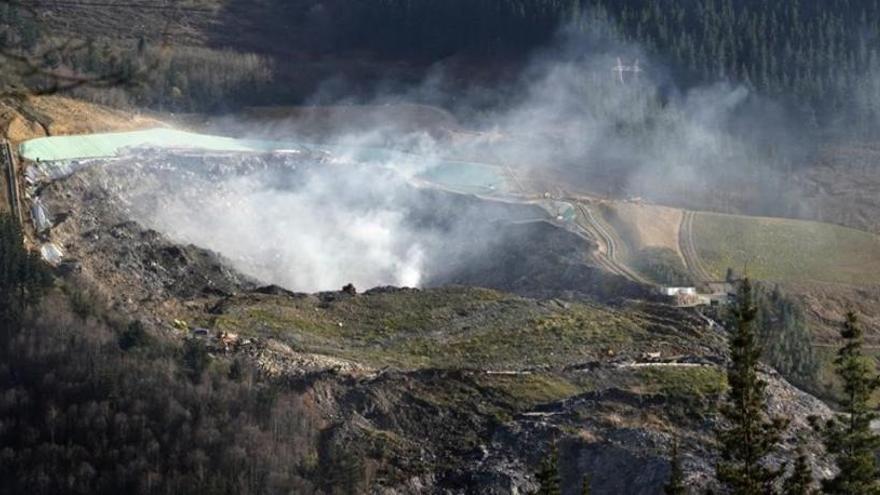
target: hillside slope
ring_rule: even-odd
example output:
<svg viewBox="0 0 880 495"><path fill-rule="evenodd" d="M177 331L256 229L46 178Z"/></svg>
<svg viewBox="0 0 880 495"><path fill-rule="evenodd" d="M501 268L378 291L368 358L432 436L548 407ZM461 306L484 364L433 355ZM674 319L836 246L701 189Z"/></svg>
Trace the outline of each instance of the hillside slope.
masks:
<svg viewBox="0 0 880 495"><path fill-rule="evenodd" d="M272 445L293 463L271 480L280 486L310 494L303 479L335 486L344 482L315 473L320 466L349 474L349 482L370 487L369 493L523 493L535 489L534 473L552 441L560 445L563 484L570 491L589 473L594 493L654 494L668 476L667 447L672 437L680 439L689 483L701 487L713 486L712 415L725 388L726 336L695 311L626 298L646 299L644 289L587 264L586 242L549 222L519 221L514 207L471 197L420 191L436 197L423 208L439 217L419 218L427 224L464 216L470 208L484 219L493 210L505 215L475 225L496 236L509 226L514 240L499 243L485 258L459 256L460 267L450 278L541 297L532 298L492 289L452 286L424 289L379 288L359 293L353 288L305 295L266 285L236 270L232 261L198 246L179 243L133 220L137 208L123 192L129 189L160 202L163 178L179 179L183 172L195 189L174 192L173 199L204 196L201 181L244 171L292 165L283 160L307 159L256 154L215 156L152 152L114 162L114 167L89 167L42 187L40 194L55 223L44 236L63 246L68 260L58 269L77 290L74 307L87 316L103 305L127 319L140 321L153 337L184 349L174 353L208 388L251 369L254 401L281 401L271 409ZM830 413L820 401L798 390L770 370L764 370L773 394L772 412L793 419L785 444L792 450L796 438L813 440L805 418ZM208 452L209 465L227 465L226 454ZM207 361L193 372L191 361L200 356ZM350 456L362 460L348 466ZM609 297L615 305L598 303Z"/></svg>
<svg viewBox="0 0 880 495"><path fill-rule="evenodd" d="M0 135L16 144L31 139L47 136L130 130L159 126L160 122L152 117L133 110L121 110L61 96L40 96L21 99L12 99L0 100Z"/></svg>
<svg viewBox="0 0 880 495"><path fill-rule="evenodd" d="M694 234L700 256L716 277L721 278L728 267L738 271L746 269L751 276L762 280L786 282L805 281L854 284L873 284L880 281L880 237L858 230L827 224L805 221L699 213L694 224Z"/></svg>

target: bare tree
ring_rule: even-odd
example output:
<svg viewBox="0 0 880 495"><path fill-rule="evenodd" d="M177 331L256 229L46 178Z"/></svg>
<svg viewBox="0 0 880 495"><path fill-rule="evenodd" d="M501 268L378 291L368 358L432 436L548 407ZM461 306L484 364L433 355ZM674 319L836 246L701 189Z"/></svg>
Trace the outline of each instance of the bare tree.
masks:
<svg viewBox="0 0 880 495"><path fill-rule="evenodd" d="M58 61L81 56L89 49L89 41L69 37L57 38L47 36L41 29L41 18L49 8L94 8L162 9L163 25L159 35L162 50L169 48L173 27L182 17L174 2L150 3L76 1L39 2L16 0L0 0L0 8L19 21L19 26L27 26L29 38L33 38L33 47L9 42L8 30L13 26L6 24L7 32L0 41L0 64L3 68L0 78L0 97L11 98L21 98L34 95L45 95L68 92L81 87L102 88L133 87L143 83L160 62L157 58L146 64L124 67L104 67L98 70L82 71L66 66L59 66Z"/></svg>

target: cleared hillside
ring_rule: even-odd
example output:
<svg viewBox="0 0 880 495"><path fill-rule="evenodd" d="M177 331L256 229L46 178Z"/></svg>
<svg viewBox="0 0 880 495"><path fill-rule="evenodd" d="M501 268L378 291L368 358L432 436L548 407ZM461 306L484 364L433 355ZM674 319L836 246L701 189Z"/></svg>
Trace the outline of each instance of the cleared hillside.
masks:
<svg viewBox="0 0 880 495"><path fill-rule="evenodd" d="M630 244L632 249L637 250L652 247L669 249L678 253L679 249L679 230L682 214L681 210L656 205L628 203L616 203L606 210L609 214L609 219L625 240Z"/></svg>
<svg viewBox="0 0 880 495"><path fill-rule="evenodd" d="M706 213L698 213L694 221L694 238L699 256L713 274L722 278L729 267L739 272L747 267L749 275L757 279L786 282L805 281L853 284L870 284L880 282L880 237L859 230L822 223L774 218L751 217Z"/></svg>
<svg viewBox="0 0 880 495"><path fill-rule="evenodd" d="M16 144L28 140L48 136L114 131L125 131L159 126L160 122L154 118L137 111L126 111L60 96L42 96L23 99L12 99L0 100L0 135Z"/></svg>
<svg viewBox="0 0 880 495"><path fill-rule="evenodd" d="M610 311L599 307L573 303L537 303L491 290L452 288L427 291L405 290L375 291L354 299L333 294L299 299L274 296L251 296L224 304L221 314L212 319L215 328L255 337L274 337L305 351L364 361L373 366L478 368L504 370L576 364L626 352L637 355L639 348L664 350L667 355L687 353L688 342L671 327L665 336L658 326L654 338L649 338L652 326L644 314Z"/></svg>

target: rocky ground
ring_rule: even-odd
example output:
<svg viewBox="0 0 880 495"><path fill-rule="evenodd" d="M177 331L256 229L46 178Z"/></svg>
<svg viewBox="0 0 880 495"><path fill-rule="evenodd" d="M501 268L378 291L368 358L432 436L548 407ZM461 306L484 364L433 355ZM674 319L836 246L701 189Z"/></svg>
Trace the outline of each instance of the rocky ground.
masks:
<svg viewBox="0 0 880 495"><path fill-rule="evenodd" d="M668 450L674 437L681 443L689 486L699 488L713 485L712 414L724 389L725 335L694 312L647 300L647 289L610 276L586 261L590 246L550 222L518 222L519 213L469 197L446 203L437 195L426 209L467 216L469 211L496 211L498 220L480 235L500 236L503 241L435 276L428 289L356 288L311 294L293 292L242 273L230 259L196 246L180 244L138 222L127 191L144 192L162 182L162 173L180 173L162 166L148 172L141 162L86 169L40 188L40 195L53 217L54 228L44 236L63 246L69 260L58 270L88 280L116 309L145 321L150 329L176 339L200 339L219 363L244 359L262 371L260 377L297 390L322 421L319 456L335 456L342 450L364 460L372 493L526 494L535 487L533 474L554 441L559 447L564 493L576 493L584 476L590 476L593 493L659 494L669 473ZM793 420L785 440L790 453L800 437L815 446L807 425L807 416L831 414L820 401L794 388L772 370L765 371L773 396L771 413ZM207 169L215 176L274 165L255 158L211 161ZM443 220L418 215L423 224ZM827 466L816 464L817 472L827 473ZM188 181L202 181L197 172Z"/></svg>

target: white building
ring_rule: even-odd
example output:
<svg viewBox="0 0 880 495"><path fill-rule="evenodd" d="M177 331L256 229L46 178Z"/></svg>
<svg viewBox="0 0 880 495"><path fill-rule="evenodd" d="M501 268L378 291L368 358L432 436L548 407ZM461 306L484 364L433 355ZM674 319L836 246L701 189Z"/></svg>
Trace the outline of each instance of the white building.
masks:
<svg viewBox="0 0 880 495"><path fill-rule="evenodd" d="M660 290L661 294L672 297L681 295L682 296L697 296L697 289L694 287L661 287Z"/></svg>

